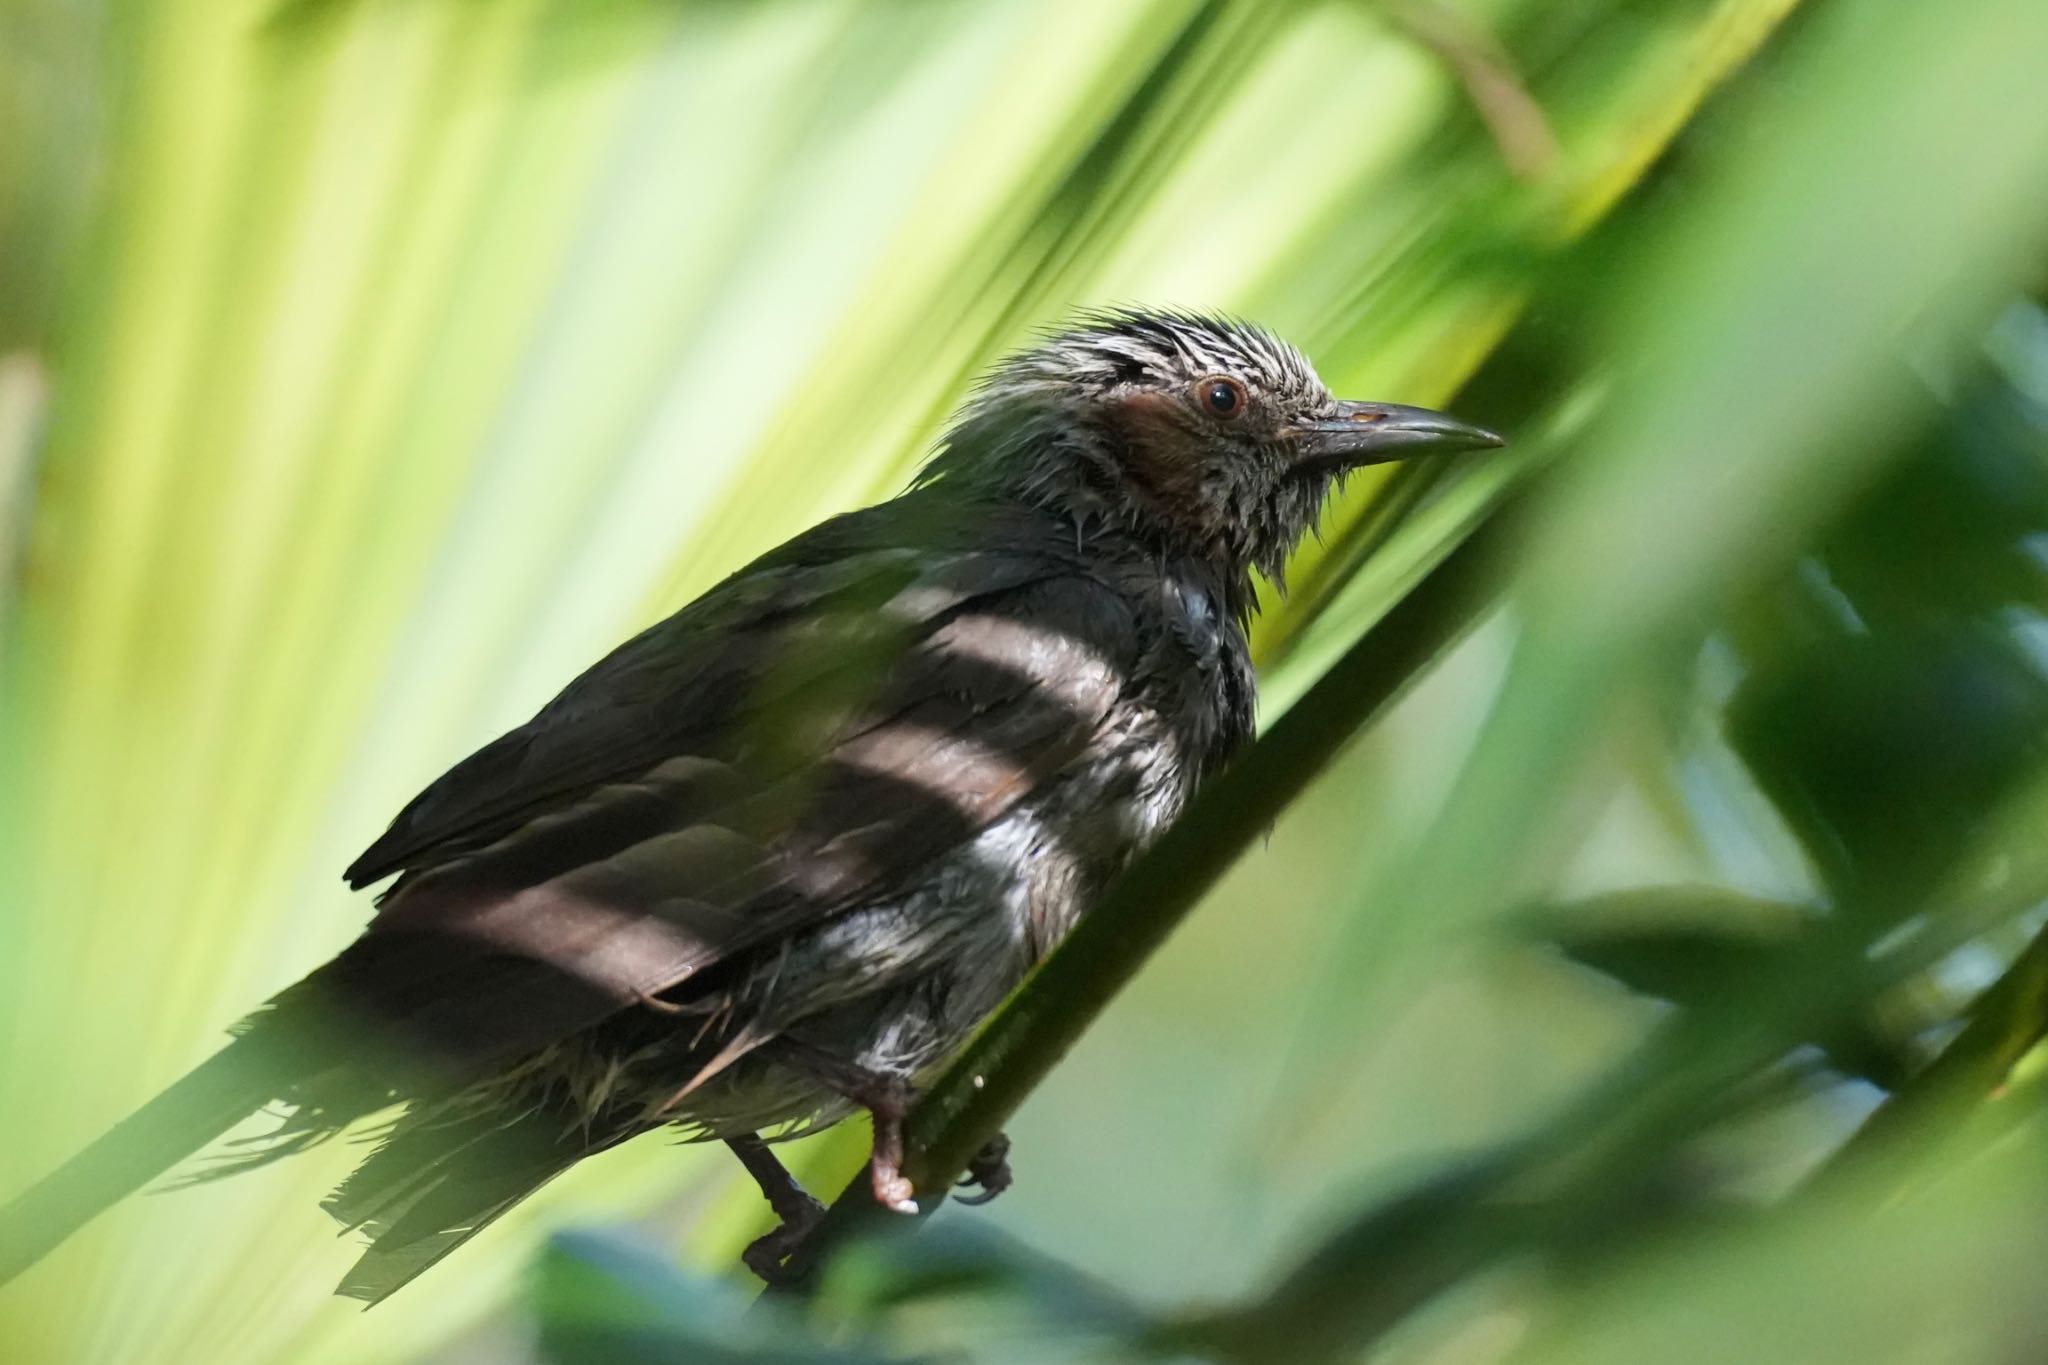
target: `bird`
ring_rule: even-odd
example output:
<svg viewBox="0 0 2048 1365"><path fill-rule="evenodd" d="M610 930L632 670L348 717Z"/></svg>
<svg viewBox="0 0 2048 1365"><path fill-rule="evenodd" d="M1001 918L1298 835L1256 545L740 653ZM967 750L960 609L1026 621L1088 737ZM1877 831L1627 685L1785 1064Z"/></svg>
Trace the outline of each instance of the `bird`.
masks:
<svg viewBox="0 0 2048 1365"><path fill-rule="evenodd" d="M374 1120L376 1144L323 1205L368 1243L335 1292L374 1305L581 1159L657 1131L729 1144L781 1222L744 1252L745 1264L771 1281L820 1210L767 1145L866 1111L872 1117L871 1190L883 1206L914 1212L917 1195L903 1175L903 1116L924 1083L1253 734L1257 686L1248 645L1257 574L1282 585L1286 561L1348 473L1390 459L1499 447L1501 437L1431 409L1334 398L1304 354L1268 329L1221 314L1124 308L1083 312L997 362L969 393L905 492L801 533L611 651L526 722L461 760L410 802L344 874L354 890L388 880L359 938L243 1019L219 1051L0 1210L0 1284L12 1279L109 1205L210 1151L188 1180L211 1179L279 1159ZM982 1200L1011 1181L1001 1138L969 1168ZM216 1149L226 1131L261 1113L275 1116L269 1132Z"/></svg>

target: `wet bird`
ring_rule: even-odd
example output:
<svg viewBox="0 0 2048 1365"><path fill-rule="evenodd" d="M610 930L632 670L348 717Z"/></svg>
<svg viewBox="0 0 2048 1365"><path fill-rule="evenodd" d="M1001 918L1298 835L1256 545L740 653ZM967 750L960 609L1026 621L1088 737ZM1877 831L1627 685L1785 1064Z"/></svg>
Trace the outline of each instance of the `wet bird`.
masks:
<svg viewBox="0 0 2048 1365"><path fill-rule="evenodd" d="M395 875L357 941L241 1022L228 1045L0 1212L0 1281L29 1266L92 1216L267 1108L283 1116L266 1138L214 1158L206 1177L277 1159L381 1113L398 1114L325 1208L370 1242L338 1292L375 1303L582 1158L659 1129L730 1143L784 1222L747 1251L748 1264L770 1278L817 1210L764 1144L868 1111L873 1117L872 1190L884 1205L913 1209L899 1122L919 1087L1252 733L1256 684L1246 644L1255 571L1275 579L1338 480L1359 467L1411 455L1500 445L1495 435L1426 409L1335 399L1297 349L1239 320L1173 313L1097 313L998 364L975 391L908 492L803 533L611 652L528 721L462 761L415 798L345 874L358 889ZM989 1150L970 1172L988 1195L1008 1182L1001 1151Z"/></svg>

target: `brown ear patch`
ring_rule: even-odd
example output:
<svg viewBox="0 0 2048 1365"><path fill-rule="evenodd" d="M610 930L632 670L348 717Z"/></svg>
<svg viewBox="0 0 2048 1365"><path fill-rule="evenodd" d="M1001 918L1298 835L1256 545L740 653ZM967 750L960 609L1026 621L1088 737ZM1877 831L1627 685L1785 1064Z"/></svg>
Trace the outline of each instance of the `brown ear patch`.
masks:
<svg viewBox="0 0 2048 1365"><path fill-rule="evenodd" d="M1181 396L1157 390L1140 390L1118 398L1113 417L1125 437L1127 476L1134 486L1177 520L1198 512L1200 489L1203 479L1203 434L1198 428L1199 419Z"/></svg>
<svg viewBox="0 0 2048 1365"><path fill-rule="evenodd" d="M1139 429L1162 428L1175 433L1184 433L1186 428L1185 404L1178 397L1158 389L1147 388L1134 390L1117 398L1116 405L1123 422L1135 434Z"/></svg>

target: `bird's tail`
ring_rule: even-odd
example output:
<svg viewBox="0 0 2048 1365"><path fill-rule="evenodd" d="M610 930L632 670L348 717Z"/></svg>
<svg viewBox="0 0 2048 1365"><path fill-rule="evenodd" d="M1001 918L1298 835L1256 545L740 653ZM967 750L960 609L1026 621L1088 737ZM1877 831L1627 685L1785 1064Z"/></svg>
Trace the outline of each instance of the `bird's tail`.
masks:
<svg viewBox="0 0 2048 1365"><path fill-rule="evenodd" d="M629 1121L588 1127L563 1121L561 1114L542 1106L508 1114L485 1111L452 1120L428 1114L402 1117L382 1144L323 1204L327 1211L348 1228L368 1234L370 1244L335 1292L373 1306L444 1258L576 1162L644 1130L645 1124Z"/></svg>
<svg viewBox="0 0 2048 1365"><path fill-rule="evenodd" d="M0 1208L0 1284L6 1283L41 1259L106 1208L149 1183L276 1097L287 1082L289 1063L267 1030L259 1028L236 1039L113 1127L50 1174Z"/></svg>

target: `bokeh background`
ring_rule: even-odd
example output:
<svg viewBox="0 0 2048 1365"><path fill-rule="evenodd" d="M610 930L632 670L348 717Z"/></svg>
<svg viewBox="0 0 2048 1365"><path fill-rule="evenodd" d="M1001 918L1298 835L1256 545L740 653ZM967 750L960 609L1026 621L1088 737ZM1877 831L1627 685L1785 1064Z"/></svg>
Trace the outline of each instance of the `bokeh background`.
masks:
<svg viewBox="0 0 2048 1365"><path fill-rule="evenodd" d="M0 1360L33 1363L1220 1357L1263 1360L2028 1362L2048 1358L2042 1038L2048 1008L2048 465L2048 6L2027 0L381 0L0 0L0 1197L19 1188L217 1045L223 1027L349 939L368 910L337 874L419 784L532 709L609 645L816 519L898 490L978 368L1077 306L1139 302L1239 311L1299 342L1340 394L1447 405L1515 437L1512 453L1357 481L1259 627L1270 721L1504 500L1527 522L1486 619L1360 736L1207 900L1011 1125L1019 1187L987 1210L946 1210L915 1240L848 1254L809 1315L748 1314L732 1257L767 1214L724 1152L645 1141L589 1164L373 1314L326 1297L351 1256L315 1205L356 1154L344 1144L230 1182L132 1200L0 1295ZM852 1125L789 1150L823 1189L860 1160Z"/></svg>

